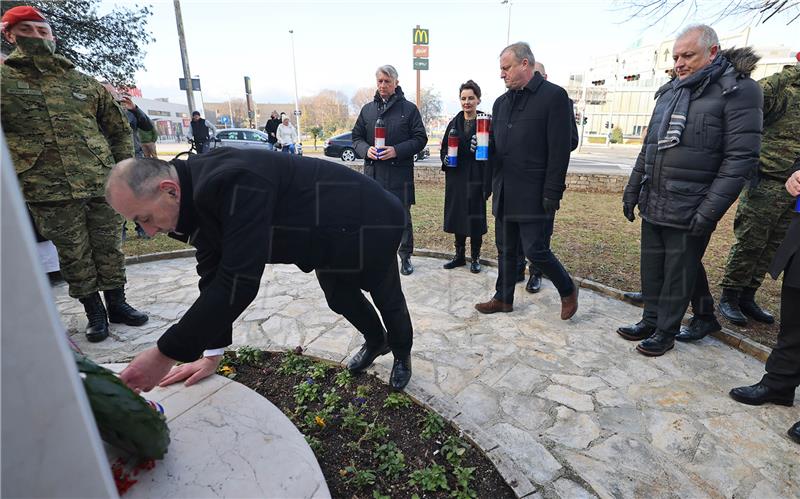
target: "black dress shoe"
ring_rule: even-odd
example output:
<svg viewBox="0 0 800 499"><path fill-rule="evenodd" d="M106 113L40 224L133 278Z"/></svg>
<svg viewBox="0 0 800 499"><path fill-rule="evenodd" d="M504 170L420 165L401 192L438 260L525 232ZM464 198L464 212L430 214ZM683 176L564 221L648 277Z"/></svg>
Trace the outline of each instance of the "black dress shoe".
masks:
<svg viewBox="0 0 800 499"><path fill-rule="evenodd" d="M682 326L679 333L676 335L675 340L683 342L689 342L699 340L713 332L719 331L722 329L715 317L710 320L704 320L697 317L692 317L688 326Z"/></svg>
<svg viewBox="0 0 800 499"><path fill-rule="evenodd" d="M532 293L538 293L541 289L541 274L536 273L532 273L530 276L525 288L527 292Z"/></svg>
<svg viewBox="0 0 800 499"><path fill-rule="evenodd" d="M409 275L414 272L414 268L410 261L410 257L401 257L401 262L400 273L403 275Z"/></svg>
<svg viewBox="0 0 800 499"><path fill-rule="evenodd" d="M788 431L787 433L790 438L797 443L800 444L800 421L799 421L793 425Z"/></svg>
<svg viewBox="0 0 800 499"><path fill-rule="evenodd" d="M411 359L410 355L402 358L395 358L390 376L390 385L394 390L401 391L406 387L410 380L412 375Z"/></svg>
<svg viewBox="0 0 800 499"><path fill-rule="evenodd" d="M466 264L465 253L465 247L456 247L456 251L454 257L449 261L443 265L443 268L448 270L467 265Z"/></svg>
<svg viewBox="0 0 800 499"><path fill-rule="evenodd" d="M391 350L386 342L379 346L371 346L366 343L364 343L361 348L350 360L347 367L352 373L358 373L362 372L372 365L372 364L377 357L389 353Z"/></svg>
<svg viewBox="0 0 800 499"><path fill-rule="evenodd" d="M656 329L656 332L651 336L640 343L636 348L643 355L650 357L655 357L663 355L674 347L674 335L668 334Z"/></svg>
<svg viewBox="0 0 800 499"><path fill-rule="evenodd" d="M740 297L739 306L741 311L744 315L762 323L771 324L775 322L774 316L760 307L754 300L756 289L754 288L744 288L741 293Z"/></svg>
<svg viewBox="0 0 800 499"><path fill-rule="evenodd" d="M106 309L102 301L98 292L96 292L84 297L78 299L83 304L88 321L87 326L85 331L86 337L89 342L99 342L105 340L109 335L109 329Z"/></svg>
<svg viewBox="0 0 800 499"><path fill-rule="evenodd" d="M648 326L642 321L632 325L618 327L617 333L624 338L631 341L640 341L650 337L656 332L656 326Z"/></svg>
<svg viewBox="0 0 800 499"><path fill-rule="evenodd" d="M739 290L728 288L724 288L720 298L718 306L720 314L727 320L734 324L742 326L747 325L747 319L740 309L740 294Z"/></svg>
<svg viewBox="0 0 800 499"><path fill-rule="evenodd" d="M139 326L144 324L150 319L147 315L135 309L127 303L123 287L117 289L104 291L104 295L108 312L108 320L112 323L122 323L131 326Z"/></svg>
<svg viewBox="0 0 800 499"><path fill-rule="evenodd" d="M773 389L760 382L753 385L734 388L729 392L729 396L738 402L749 405L762 405L765 403L773 403L777 405L788 406L793 406L794 396L794 389L781 391Z"/></svg>

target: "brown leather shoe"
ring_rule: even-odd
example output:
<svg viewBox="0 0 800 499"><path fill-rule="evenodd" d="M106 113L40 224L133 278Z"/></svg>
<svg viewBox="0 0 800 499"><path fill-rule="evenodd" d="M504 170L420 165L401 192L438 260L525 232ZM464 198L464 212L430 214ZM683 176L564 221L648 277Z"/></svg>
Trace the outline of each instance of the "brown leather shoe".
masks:
<svg viewBox="0 0 800 499"><path fill-rule="evenodd" d="M507 313L513 311L513 305L505 303L494 298L493 297L490 301L476 304L475 309L484 314L491 314L499 312Z"/></svg>
<svg viewBox="0 0 800 499"><path fill-rule="evenodd" d="M561 313L561 320L567 320L574 316L577 311L578 307L578 293L579 287L575 284L573 293L570 295L561 299L562 306Z"/></svg>

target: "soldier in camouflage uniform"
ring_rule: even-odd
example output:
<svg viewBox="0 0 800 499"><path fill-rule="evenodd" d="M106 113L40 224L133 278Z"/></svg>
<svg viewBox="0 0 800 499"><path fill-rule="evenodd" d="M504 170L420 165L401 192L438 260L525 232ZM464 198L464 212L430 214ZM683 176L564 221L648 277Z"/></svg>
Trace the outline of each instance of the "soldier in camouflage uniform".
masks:
<svg viewBox="0 0 800 499"><path fill-rule="evenodd" d="M123 112L110 95L96 80L77 71L69 60L55 53L55 42L49 25L40 12L31 7L14 7L3 14L3 36L16 46L1 69L0 108L3 129L26 202L40 232L54 243L58 251L62 275L69 285L69 294L83 303L89 321L86 332L88 341L101 341L108 336L108 321L140 326L149 319L146 315L134 309L126 302L124 292L125 277L124 256L121 250L121 233L122 219L106 202L104 196L105 181L114 163L131 157L133 153L131 130ZM104 291L107 311L98 291Z"/></svg>
<svg viewBox="0 0 800 499"><path fill-rule="evenodd" d="M732 323L745 325L748 317L760 322L773 323L775 318L755 303L754 296L762 281L774 254L784 237L789 225L795 201L785 189L784 184L797 168L800 155L800 65L790 66L760 82L764 93L764 126L758 178L749 189L745 189L741 195L734 222L735 243L731 248L721 285L722 295L719 305L721 314Z"/></svg>

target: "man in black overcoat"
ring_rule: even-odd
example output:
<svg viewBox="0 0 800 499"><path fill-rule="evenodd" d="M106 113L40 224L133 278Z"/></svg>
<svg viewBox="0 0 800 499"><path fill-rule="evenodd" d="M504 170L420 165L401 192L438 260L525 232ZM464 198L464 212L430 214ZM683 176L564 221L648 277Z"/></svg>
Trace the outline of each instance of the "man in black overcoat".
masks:
<svg viewBox="0 0 800 499"><path fill-rule="evenodd" d="M566 270L549 248L548 239L565 187L565 179L571 148L571 104L565 90L547 81L532 69L535 61L528 43L520 42L506 47L500 54L500 70L508 91L494 102L490 152L493 158L492 210L495 217L496 242L499 255L499 273L494 297L488 302L476 304L476 309L481 313L510 312L513 308L513 299L517 273L518 246L521 242L525 256L553 282L561 297L561 318L567 320L576 313L578 305L578 290Z"/></svg>
<svg viewBox="0 0 800 499"><path fill-rule="evenodd" d="M415 105L405 99L404 94L398 83L398 73L392 65L385 65L378 68L376 72L377 90L373 101L363 106L352 131L353 145L358 155L364 158L364 174L375 180L388 191L397 196L406 208L406 222L398 252L401 259L401 274L406 275L411 274L414 269L409 259L413 251L413 232L410 208L415 203L414 176L413 172L414 156L424 148L427 142L427 134L419 111ZM386 125L386 136L385 147L380 150L375 148L374 134L375 124L380 116Z"/></svg>
<svg viewBox="0 0 800 499"><path fill-rule="evenodd" d="M152 158L121 161L110 174L106 190L107 200L120 214L139 223L151 235L162 231L197 248L200 296L182 318L162 335L156 346L138 355L121 376L130 387L147 391L160 381L177 361L190 363L180 368L186 377L213 372L220 358L218 349L232 344L232 323L257 296L265 263L295 264L306 273L314 270L331 310L344 316L365 338L365 343L347 366L353 372L365 371L377 356L393 351L395 359L389 383L396 389L403 389L411 377L412 325L400 283L395 253L404 227L404 209L398 199L364 176L345 167L320 160L262 151L222 148L212 152L169 163ZM361 290L370 291L375 307L368 302ZM206 350L211 350L210 358L200 358Z"/></svg>
<svg viewBox="0 0 800 499"><path fill-rule="evenodd" d="M771 264L769 272L775 280L783 271L783 282L781 291L780 328L776 344L767 360L765 367L766 372L761 381L753 385L734 388L730 392L730 396L736 401L750 405L761 405L768 402L792 407L795 396L795 391L800 384L800 307L800 231L800 175L800 171L796 171L786 182L786 188L789 194L797 198L797 210L794 214L788 231ZM788 434L795 442L800 443L800 420L789 429Z"/></svg>

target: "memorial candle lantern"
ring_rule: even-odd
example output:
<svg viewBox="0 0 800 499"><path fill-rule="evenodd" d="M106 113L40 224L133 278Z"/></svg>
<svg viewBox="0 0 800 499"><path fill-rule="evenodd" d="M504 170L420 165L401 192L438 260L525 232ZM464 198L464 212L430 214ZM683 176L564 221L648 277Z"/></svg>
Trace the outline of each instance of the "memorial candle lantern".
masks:
<svg viewBox="0 0 800 499"><path fill-rule="evenodd" d="M459 142L459 137L457 132L454 127L450 129L447 140L447 167L457 167L457 161Z"/></svg>
<svg viewBox="0 0 800 499"><path fill-rule="evenodd" d="M489 136L491 128L491 116L484 114L477 115L477 131L476 135L477 139L477 147L475 151L475 158L479 161L487 161L489 154Z"/></svg>
<svg viewBox="0 0 800 499"><path fill-rule="evenodd" d="M386 126L384 120L380 117L378 117L375 123L374 137L374 146L377 150L379 156L382 152L386 145L385 143L386 139Z"/></svg>

